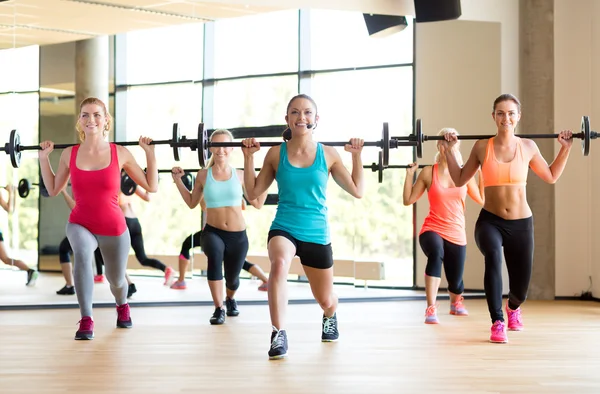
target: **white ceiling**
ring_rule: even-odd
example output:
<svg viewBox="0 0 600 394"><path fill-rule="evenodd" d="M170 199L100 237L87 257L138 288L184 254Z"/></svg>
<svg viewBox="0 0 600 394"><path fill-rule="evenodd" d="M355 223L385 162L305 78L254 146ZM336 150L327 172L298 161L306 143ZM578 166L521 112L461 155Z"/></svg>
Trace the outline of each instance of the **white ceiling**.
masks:
<svg viewBox="0 0 600 394"><path fill-rule="evenodd" d="M319 8L362 11L363 12L400 15L411 15L414 11L413 0L203 0L100 0L10 0L0 3L0 49L36 45L46 45L81 40L100 35L111 35L136 30L186 23L200 23L225 18L232 18L287 9L310 8Z"/></svg>

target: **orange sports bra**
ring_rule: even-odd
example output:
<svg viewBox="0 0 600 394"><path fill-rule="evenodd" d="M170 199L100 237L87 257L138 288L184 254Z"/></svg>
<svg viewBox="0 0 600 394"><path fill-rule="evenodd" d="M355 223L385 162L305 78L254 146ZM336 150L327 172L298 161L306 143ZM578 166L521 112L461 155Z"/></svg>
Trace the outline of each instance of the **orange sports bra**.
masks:
<svg viewBox="0 0 600 394"><path fill-rule="evenodd" d="M529 166L524 158L521 138L517 138L517 143L516 154L512 161L504 163L497 161L494 150L494 138L490 138L487 145L485 157L481 168L483 177L484 187L495 186L500 186L515 185L522 186L526 185Z"/></svg>

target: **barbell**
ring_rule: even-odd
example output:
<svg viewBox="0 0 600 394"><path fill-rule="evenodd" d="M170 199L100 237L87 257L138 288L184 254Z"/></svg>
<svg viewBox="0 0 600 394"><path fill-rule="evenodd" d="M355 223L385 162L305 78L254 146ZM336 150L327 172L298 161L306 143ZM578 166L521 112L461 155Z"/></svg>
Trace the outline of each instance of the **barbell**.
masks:
<svg viewBox="0 0 600 394"><path fill-rule="evenodd" d="M155 140L150 143L152 145L169 145L173 150L174 160L179 161L181 148L188 148L197 152L200 167L205 167L208 161L209 151L210 147L242 147L242 142L210 142L208 138L208 132L204 127L203 123L198 124L197 139L187 139L185 136L181 137L178 123L173 123L172 138L167 140ZM364 142L364 146L372 146L381 148L383 155L383 161L385 167L389 162L389 150L404 146L410 147L415 145L414 141L401 142L397 139L390 139L388 123L383 124L381 140ZM40 145L26 146L20 144L20 136L17 130L11 130L9 138L9 142L4 145L3 151L10 156L11 163L14 168L18 168L20 164L22 151L31 150L41 150ZM118 145L127 146L139 145L139 141L126 141L122 142L114 142ZM76 143L69 144L55 144L53 149L64 149L76 145ZM344 146L349 142L320 142L325 145L338 146ZM265 141L260 144L264 146L273 146L280 145L282 142Z"/></svg>
<svg viewBox="0 0 600 394"><path fill-rule="evenodd" d="M17 189L19 197L23 198L27 198L33 186L40 186L40 184L36 183L31 183L25 178L19 180L17 187ZM48 197L49 195L46 188L42 184L40 188L40 194L45 197ZM1 187L5 189L5 186Z"/></svg>
<svg viewBox="0 0 600 394"><path fill-rule="evenodd" d="M433 140L443 140L444 136L439 135L431 136L423 134L423 128L422 119L416 119L415 133L407 136L390 137L399 141L412 143L416 148L416 153L418 158L422 158L423 147L423 142ZM584 156L589 156L591 140L598 138L599 132L591 131L589 117L587 116L582 116L581 123L581 132L572 134L572 138L577 138L581 139L582 152ZM560 135L558 134L516 134L516 136L523 138L536 139L540 138L555 139ZM494 137L494 135L460 135L456 138L460 140L473 140L488 139Z"/></svg>

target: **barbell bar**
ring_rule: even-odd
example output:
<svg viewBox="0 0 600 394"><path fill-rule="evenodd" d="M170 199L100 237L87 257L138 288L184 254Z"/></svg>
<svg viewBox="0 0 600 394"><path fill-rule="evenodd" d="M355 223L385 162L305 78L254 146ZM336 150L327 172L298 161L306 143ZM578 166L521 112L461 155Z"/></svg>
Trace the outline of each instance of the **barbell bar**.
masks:
<svg viewBox="0 0 600 394"><path fill-rule="evenodd" d="M9 137L9 142L4 145L3 151L10 156L11 163L14 168L19 168L21 159L21 154L23 151L34 150L41 150L41 146L37 145L28 146L20 144L20 136L17 130L12 130ZM181 147L189 147L189 143L186 137L181 137L180 132L179 125L174 122L172 130L172 139L166 140L154 140L149 144L154 145L170 145L173 149L173 156L176 161L180 161L180 151ZM126 146L138 145L140 141L127 141L123 142L115 142L115 144ZM75 143L68 144L55 144L53 149L64 149L78 144Z"/></svg>
<svg viewBox="0 0 600 394"><path fill-rule="evenodd" d="M432 140L443 140L444 136L439 135L431 136L423 134L423 124L422 119L417 119L415 126L415 133L407 136L391 137L393 139L404 142L412 142L416 149L417 157L422 158L423 147L423 142ZM571 137L581 139L582 152L584 156L588 156L590 151L591 140L599 138L599 132L591 131L589 117L587 116L582 116L581 123L581 128L579 133L574 133ZM516 134L516 136L523 138L536 139L556 139L560 134ZM476 140L493 138L495 135L460 135L456 138L460 140Z"/></svg>
<svg viewBox="0 0 600 394"><path fill-rule="evenodd" d="M197 150L199 166L205 168L208 161L209 149L212 147L243 147L242 142L213 142L209 141L207 132L204 128L204 124L200 123L198 128L196 146L189 146L193 150ZM381 147L383 164L386 167L389 163L389 150L404 146L410 147L416 144L412 141L405 142L395 139L390 139L388 122L383 122L382 136L381 140L375 141L368 141L364 142L364 147ZM260 143L261 146L269 147L281 145L283 141L265 141ZM324 145L335 146L345 146L349 141L343 142L320 142ZM190 139L190 142L195 141Z"/></svg>

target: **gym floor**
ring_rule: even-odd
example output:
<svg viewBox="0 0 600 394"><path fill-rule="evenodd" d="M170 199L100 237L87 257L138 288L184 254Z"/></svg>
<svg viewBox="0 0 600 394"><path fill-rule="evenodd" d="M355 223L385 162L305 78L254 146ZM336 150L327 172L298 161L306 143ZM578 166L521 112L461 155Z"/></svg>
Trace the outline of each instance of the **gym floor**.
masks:
<svg viewBox="0 0 600 394"><path fill-rule="evenodd" d="M458 317L447 315L448 300L440 302L440 325L423 324L423 301L341 303L338 312L341 337L337 343L320 343L321 310L314 304L290 305L288 311L289 356L285 360L269 361L267 355L270 331L268 308L264 305L242 305L240 317L228 318L223 326L212 326L207 322L213 308L209 306L132 308L133 329L115 329L116 312L111 308L95 309L96 335L94 341L73 341L78 313L72 310L3 311L0 321L2 394L36 393L95 393L134 394L204 392L259 394L284 393L469 393L598 393L600 389L600 354L597 349L597 336L600 326L600 310L595 302L569 301L528 301L523 308L525 332L509 332L509 344L492 344L488 342L490 324L485 300L467 300L470 316Z"/></svg>

